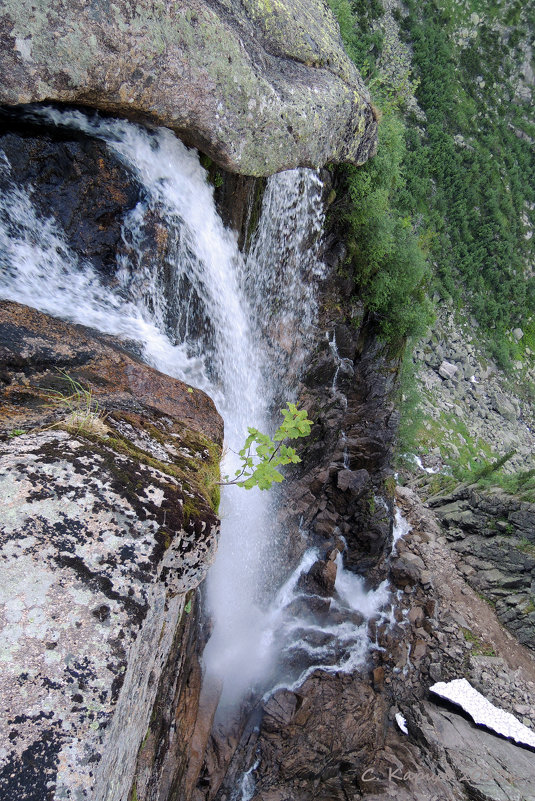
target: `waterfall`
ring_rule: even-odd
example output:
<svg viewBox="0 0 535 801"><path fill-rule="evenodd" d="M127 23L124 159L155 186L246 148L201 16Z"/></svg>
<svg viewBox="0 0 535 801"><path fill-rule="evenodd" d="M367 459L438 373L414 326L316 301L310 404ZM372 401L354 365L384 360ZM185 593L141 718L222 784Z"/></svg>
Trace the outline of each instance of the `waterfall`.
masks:
<svg viewBox="0 0 535 801"><path fill-rule="evenodd" d="M225 228L216 211L212 189L195 151L188 149L167 129L148 130L129 122L49 109L35 109L33 115L100 139L126 165L142 188L139 203L125 217L122 234L125 247L118 258L114 283L108 283L70 248L56 222L35 212L31 189L18 188L10 178L10 163L0 150L3 191L0 201L0 296L137 343L144 360L159 370L206 390L214 399L224 419L227 450L222 472L232 474L249 425L270 432L273 404L290 399L316 318L316 286L324 271L318 257L318 241L323 225L322 185L316 172L296 169L268 179L258 230L246 259L239 252L235 235ZM220 710L230 710L254 687L264 692L281 680L288 687L301 681L313 668L350 671L363 663L369 646L367 623L382 610L384 621L391 615L388 589L384 583L373 593L365 593L363 580L345 571L340 557L331 617L320 623L303 608L299 581L320 555L309 547L297 566L285 565L283 576L272 566L273 501L269 493L232 487L223 490L220 511L222 523L218 554L207 580L207 603L214 629L204 655L207 678L223 684ZM151 256L145 243L144 220L153 212L165 221L165 263Z"/></svg>
<svg viewBox="0 0 535 801"><path fill-rule="evenodd" d="M212 189L197 156L166 129L151 131L134 124L75 112L35 108L32 116L100 138L129 169L142 187L142 199L126 217L123 232L126 249L117 262L116 282L110 286L70 248L56 222L35 212L31 191L10 183L10 164L2 152L0 163L5 190L0 199L0 296L137 343L145 360L163 372L196 385L211 394L224 418L228 452L222 472L233 472L236 451L242 446L249 425L269 431L269 410L278 380L272 379L273 351L278 365L302 358L302 344L314 319L313 282L322 272L315 253L322 222L321 185L314 171L298 170L272 178L268 183L259 233L247 260L238 252L236 236L224 227L215 208ZM228 701L238 700L269 665L274 632L266 630L271 618L262 606L257 589L265 583L265 567L269 559L269 494L232 487L223 492L221 506L222 529L218 558L208 580L208 602L214 621L214 633L206 655L207 669L223 679ZM159 261L140 258L144 248L143 219L153 210L166 222L168 271L165 276ZM190 337L192 314L203 320L201 336ZM288 331L283 350L279 340Z"/></svg>
<svg viewBox="0 0 535 801"><path fill-rule="evenodd" d="M315 171L294 170L269 178L264 198L258 230L249 256L243 264L242 283L250 317L250 334L258 356L255 365L260 377L259 387L264 401L262 430L269 430L268 414L275 398L289 399L292 391L283 377L298 370L315 317L314 283L323 273L317 256L318 240L323 225L322 186ZM274 528L272 502L268 493L256 490L246 491L232 487L223 495L221 504L222 534L217 558L208 578L208 603L214 622L214 631L204 654L207 676L223 682L220 711L234 705L254 685L261 685L273 671L278 651L277 631L279 624L277 588L281 578L272 570ZM243 429L250 423L239 409L235 409Z"/></svg>

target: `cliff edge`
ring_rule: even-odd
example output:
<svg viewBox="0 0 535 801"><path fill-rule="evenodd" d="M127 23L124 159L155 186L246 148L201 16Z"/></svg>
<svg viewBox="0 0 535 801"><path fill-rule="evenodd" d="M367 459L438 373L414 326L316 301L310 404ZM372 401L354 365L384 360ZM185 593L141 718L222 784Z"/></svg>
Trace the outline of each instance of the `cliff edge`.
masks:
<svg viewBox="0 0 535 801"><path fill-rule="evenodd" d="M0 103L11 105L48 101L78 104L170 127L189 144L198 147L226 169L246 175L265 175L298 166L318 167L328 162L350 161L361 164L375 151L377 126L367 92L354 65L344 52L337 23L323 0L187 0L181 3L140 1L133 5L123 0L114 3L52 0L37 4L7 0L0 15Z"/></svg>

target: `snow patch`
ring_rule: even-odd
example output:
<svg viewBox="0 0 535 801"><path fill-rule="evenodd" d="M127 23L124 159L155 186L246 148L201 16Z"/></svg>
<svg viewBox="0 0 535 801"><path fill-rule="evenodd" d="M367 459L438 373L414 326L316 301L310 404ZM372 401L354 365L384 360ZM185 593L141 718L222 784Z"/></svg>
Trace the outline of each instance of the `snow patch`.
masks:
<svg viewBox="0 0 535 801"><path fill-rule="evenodd" d="M402 714L398 712L397 714L396 712L395 719L397 724L399 728L404 734L408 735L408 729L406 724L406 720Z"/></svg>
<svg viewBox="0 0 535 801"><path fill-rule="evenodd" d="M439 682L430 687L431 692L456 704L469 714L476 724L485 726L500 735L513 740L518 743L535 748L535 733L519 721L511 714L495 706L473 687L464 677L447 682Z"/></svg>

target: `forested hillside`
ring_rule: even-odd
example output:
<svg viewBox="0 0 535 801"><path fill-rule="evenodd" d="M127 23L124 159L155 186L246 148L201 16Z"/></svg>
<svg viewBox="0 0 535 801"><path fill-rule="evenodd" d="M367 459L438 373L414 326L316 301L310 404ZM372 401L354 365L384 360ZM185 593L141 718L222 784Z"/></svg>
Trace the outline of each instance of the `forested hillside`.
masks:
<svg viewBox="0 0 535 801"><path fill-rule="evenodd" d="M532 111L533 55L530 45L535 27L535 10L526 3L435 0L394 4L368 0L331 0L349 53L365 75L381 115L379 157L360 170L346 169L351 205L345 211L354 235L353 268L367 293L372 307L385 317L385 332L418 333L427 317L421 289L452 299L457 307L468 306L479 323L492 353L504 369L535 345L535 325L532 318L535 302L535 286L532 229L535 205L535 124ZM525 334L520 345L506 334L519 325ZM408 289L413 298L410 310L399 308L406 304ZM431 268L426 279L421 256Z"/></svg>

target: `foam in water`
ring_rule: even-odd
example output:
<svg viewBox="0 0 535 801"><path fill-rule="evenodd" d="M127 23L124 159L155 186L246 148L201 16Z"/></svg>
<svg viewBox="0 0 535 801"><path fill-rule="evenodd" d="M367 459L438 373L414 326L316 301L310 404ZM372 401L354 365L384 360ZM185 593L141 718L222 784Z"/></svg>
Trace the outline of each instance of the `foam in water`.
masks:
<svg viewBox="0 0 535 801"><path fill-rule="evenodd" d="M397 551L397 542L403 537L412 529L407 519L402 514L400 510L396 508L394 521L393 534L392 552L394 555Z"/></svg>
<svg viewBox="0 0 535 801"><path fill-rule="evenodd" d="M99 137L129 168L143 187L143 197L124 222L123 237L128 246L120 257L114 286L106 286L91 266L73 253L55 222L37 215L30 193L12 184L0 199L0 296L138 343L146 361L165 373L187 381L211 393L224 417L229 452L222 470L231 474L249 425L268 431L268 412L274 396L292 391L283 378L288 369L296 376L316 316L314 288L323 273L316 248L322 225L321 183L313 170L293 170L268 180L258 233L247 260L241 258L234 235L225 229L215 209L212 190L195 152L187 149L169 130L149 131L127 122L86 117L78 112L40 111L50 121ZM306 611L299 580L320 556L313 548L305 551L299 564L284 577L273 575L270 552L273 530L270 494L230 487L221 494L222 532L217 558L208 578L207 601L215 626L204 655L207 677L224 683L220 710L229 710L253 687L298 686L313 669L349 672L362 665L371 646L367 627L371 619L392 620L392 602L387 584L367 593L363 580L345 569L340 555L334 597L329 614L320 622ZM160 265L144 258L143 219L152 210L166 221L170 275L163 276ZM192 323L200 314L210 322L210 336L197 337ZM0 167L9 179L10 166L4 155Z"/></svg>
<svg viewBox="0 0 535 801"><path fill-rule="evenodd" d="M237 791L232 797L232 801L251 801L254 795L255 789L255 780L253 774L260 764L260 760L256 760L250 768L243 775Z"/></svg>
<svg viewBox="0 0 535 801"><path fill-rule="evenodd" d="M212 189L194 151L187 149L169 130L151 131L127 122L86 116L78 112L34 109L34 115L104 140L112 152L126 164L143 187L143 197L126 218L123 235L127 247L117 266L118 286L106 286L91 266L73 253L55 222L36 214L30 193L12 184L0 199L0 296L138 343L146 361L163 372L187 381L211 393L224 417L227 445L238 451L251 424L267 431L267 410L280 377L269 382L274 366L298 358L298 343L304 341L314 317L313 282L322 273L316 255L318 233L322 225L321 188L316 173L301 169L269 179L258 236L246 263L238 251L235 236L225 229L215 209ZM208 580L208 603L214 619L214 633L206 653L207 672L224 680L223 703L234 703L270 669L276 649L274 632L279 620L280 592L271 606L258 593L269 557L270 523L268 494L231 487L223 493L221 506L222 530L218 556ZM143 258L143 219L152 210L166 221L171 281L162 275L160 266ZM209 320L213 336L193 341L190 335L193 310ZM262 357L263 345L275 342L276 360ZM231 450L222 471L232 473L236 460ZM10 165L4 155L1 165L9 184ZM278 298L278 315L272 298Z"/></svg>

